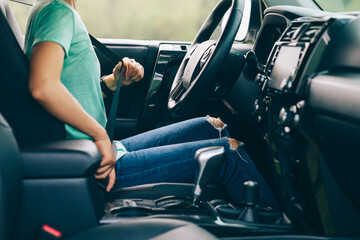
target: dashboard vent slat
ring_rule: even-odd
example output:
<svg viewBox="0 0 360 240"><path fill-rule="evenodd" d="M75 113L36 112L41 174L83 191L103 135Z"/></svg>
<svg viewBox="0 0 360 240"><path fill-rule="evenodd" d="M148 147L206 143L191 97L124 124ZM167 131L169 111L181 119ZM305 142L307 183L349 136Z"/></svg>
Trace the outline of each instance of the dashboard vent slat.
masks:
<svg viewBox="0 0 360 240"><path fill-rule="evenodd" d="M321 33L324 24L325 23L320 21L318 22L293 22L291 26L289 26L289 27L281 37L281 41L286 42L296 41L303 42L310 42L317 36L320 31Z"/></svg>
<svg viewBox="0 0 360 240"><path fill-rule="evenodd" d="M323 27L324 23L322 22L313 22L301 35L299 38L299 41L302 42L311 42L321 31Z"/></svg>
<svg viewBox="0 0 360 240"><path fill-rule="evenodd" d="M285 32L282 37L281 40L282 41L290 42L291 41L293 36L300 27L302 25L298 23L293 23Z"/></svg>

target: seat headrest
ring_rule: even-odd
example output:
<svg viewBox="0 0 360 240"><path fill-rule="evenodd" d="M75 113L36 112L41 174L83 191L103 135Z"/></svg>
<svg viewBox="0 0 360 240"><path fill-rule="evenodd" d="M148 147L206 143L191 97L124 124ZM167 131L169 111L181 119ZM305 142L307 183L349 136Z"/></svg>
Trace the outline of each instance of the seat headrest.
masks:
<svg viewBox="0 0 360 240"><path fill-rule="evenodd" d="M18 25L14 15L10 8L5 0L0 0L0 6L1 10L12 30L14 35L16 38L21 48L23 49L24 45L24 37Z"/></svg>

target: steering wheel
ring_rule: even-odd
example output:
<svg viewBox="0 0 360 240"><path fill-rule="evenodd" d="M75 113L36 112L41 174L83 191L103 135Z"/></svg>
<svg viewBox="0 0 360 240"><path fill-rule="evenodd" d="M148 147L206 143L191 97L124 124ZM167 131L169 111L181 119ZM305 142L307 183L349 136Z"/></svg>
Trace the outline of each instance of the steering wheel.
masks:
<svg viewBox="0 0 360 240"><path fill-rule="evenodd" d="M204 96L209 88L215 81L215 76L222 66L230 51L242 19L244 3L244 0L221 0L207 18L200 29L188 50L178 70L171 88L168 101L168 108L171 114L179 116L188 115L195 108L198 103ZM230 13L227 23L220 36L217 40L209 40L211 36L228 10Z"/></svg>

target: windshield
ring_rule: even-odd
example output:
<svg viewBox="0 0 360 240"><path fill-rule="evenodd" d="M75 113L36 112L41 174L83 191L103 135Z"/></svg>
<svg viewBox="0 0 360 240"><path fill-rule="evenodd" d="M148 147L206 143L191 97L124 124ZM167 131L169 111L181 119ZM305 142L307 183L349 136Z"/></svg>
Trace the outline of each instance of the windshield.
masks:
<svg viewBox="0 0 360 240"><path fill-rule="evenodd" d="M356 11L360 11L360 7L359 0L314 0L323 10L331 12L337 12Z"/></svg>

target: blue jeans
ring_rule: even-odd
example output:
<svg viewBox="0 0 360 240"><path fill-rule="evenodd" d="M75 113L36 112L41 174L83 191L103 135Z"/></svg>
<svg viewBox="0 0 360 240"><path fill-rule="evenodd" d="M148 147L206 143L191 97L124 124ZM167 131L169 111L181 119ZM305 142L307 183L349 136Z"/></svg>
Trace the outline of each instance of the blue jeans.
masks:
<svg viewBox="0 0 360 240"><path fill-rule="evenodd" d="M236 203L242 202L243 198L243 182L250 180L258 182L260 186L260 203L268 206L277 207L278 205L273 195L268 186L257 170L253 162L246 153L242 144L235 150L231 149L228 139L229 135L225 125L222 129L216 128L209 122L207 117L202 117L189 120L163 127L128 138L121 141L129 152L118 160L116 164L116 181L114 189L138 185L143 184L165 182L188 183L194 182L195 174L195 165L194 156L196 151L201 148L212 146L223 146L226 151L226 159L222 165L216 170L211 181L222 185L230 201Z"/></svg>

